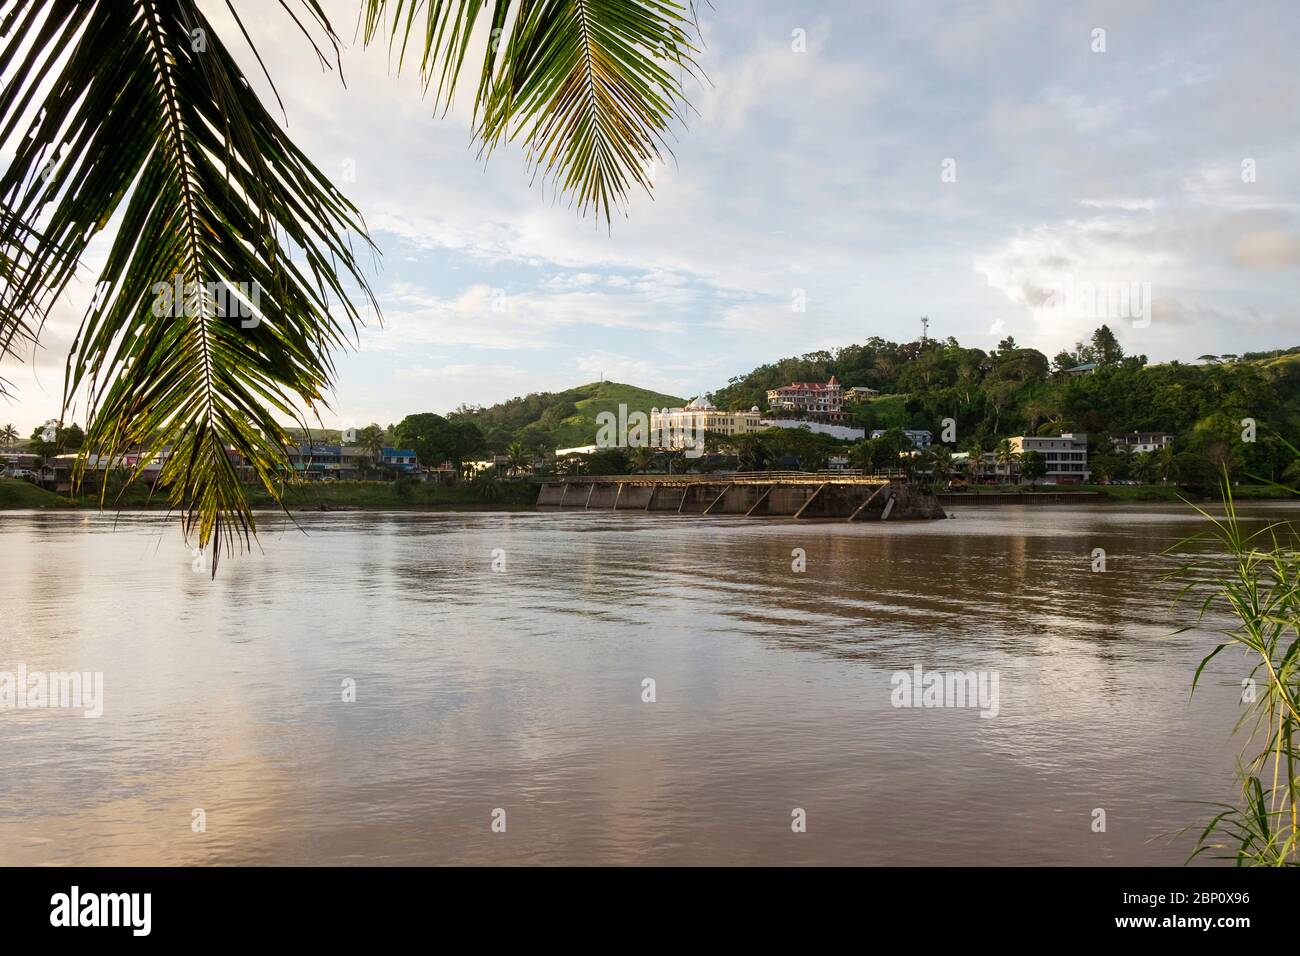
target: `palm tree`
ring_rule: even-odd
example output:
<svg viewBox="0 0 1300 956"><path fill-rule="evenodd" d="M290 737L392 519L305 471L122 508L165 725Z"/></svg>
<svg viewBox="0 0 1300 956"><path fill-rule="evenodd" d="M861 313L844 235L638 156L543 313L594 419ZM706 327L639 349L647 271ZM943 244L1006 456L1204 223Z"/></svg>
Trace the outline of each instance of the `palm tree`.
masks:
<svg viewBox="0 0 1300 956"><path fill-rule="evenodd" d="M485 471L480 474L476 474L469 482L470 486L474 488L479 498L485 501L496 501L501 499L503 495L503 485L501 479L491 471Z"/></svg>
<svg viewBox="0 0 1300 956"><path fill-rule="evenodd" d="M634 448L629 457L630 463L637 473L644 474L648 469L653 461L654 455L648 447L642 445Z"/></svg>
<svg viewBox="0 0 1300 956"><path fill-rule="evenodd" d="M1010 439L1004 438L999 441L995 449L995 458L997 463L1005 468L1008 484L1012 479L1013 466L1020 460L1021 454L1016 451Z"/></svg>
<svg viewBox="0 0 1300 956"><path fill-rule="evenodd" d="M380 461L385 444L384 431L378 424L372 423L361 429L358 435L358 442L368 454L372 462L376 463Z"/></svg>
<svg viewBox="0 0 1300 956"><path fill-rule="evenodd" d="M81 463L89 453L114 458L131 445L143 448L142 463L170 445L160 478L199 548L211 544L213 574L223 546L247 545L256 523L229 451L236 452L272 496L292 473L279 416L316 417L335 380L332 352L354 338L365 314L379 311L360 265L372 249L360 212L292 142L195 0L0 0L0 56L6 79L0 94L0 147L9 159L0 182L0 358L36 333L79 269L92 239L110 229L95 301L85 314L67 361L64 409L81 396L90 411ZM657 0L426 0L359 0L363 41L388 45L399 68L409 52L440 112L448 109L467 63L474 103L474 133L485 157L506 140L522 144L533 172L569 194L577 209L610 219L636 186L651 191L653 164L667 152L664 136L683 99L683 81L697 73L689 10ZM281 0L286 12L328 69L338 57L338 39L318 0ZM233 6L226 4L244 41L253 42Z"/></svg>
<svg viewBox="0 0 1300 956"><path fill-rule="evenodd" d="M511 475L516 476L531 468L532 464L531 458L520 443L514 442L509 445L506 450L508 470Z"/></svg>
<svg viewBox="0 0 1300 956"><path fill-rule="evenodd" d="M1166 444L1158 453L1156 464L1156 470L1164 484L1177 479L1179 469L1172 444Z"/></svg>
<svg viewBox="0 0 1300 956"><path fill-rule="evenodd" d="M933 471L933 476L936 483L945 483L953 471L953 459L951 449L945 446L936 444L928 447L930 464Z"/></svg>
<svg viewBox="0 0 1300 956"><path fill-rule="evenodd" d="M1132 473L1140 482L1149 483L1157 468L1156 452L1140 452L1132 458Z"/></svg>
<svg viewBox="0 0 1300 956"><path fill-rule="evenodd" d="M984 457L986 450L981 440L975 439L968 444L968 456L970 477L972 482L976 482L978 478L984 471Z"/></svg>
<svg viewBox="0 0 1300 956"><path fill-rule="evenodd" d="M17 441L19 437L19 433L12 424L7 424L0 429L0 444L7 448L12 447Z"/></svg>

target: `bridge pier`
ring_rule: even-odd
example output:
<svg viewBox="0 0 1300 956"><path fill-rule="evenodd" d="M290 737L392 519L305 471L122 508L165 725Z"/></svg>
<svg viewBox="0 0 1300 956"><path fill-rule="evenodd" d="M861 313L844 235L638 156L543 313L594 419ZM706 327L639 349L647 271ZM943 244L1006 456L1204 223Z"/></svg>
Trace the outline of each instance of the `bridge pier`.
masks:
<svg viewBox="0 0 1300 956"><path fill-rule="evenodd" d="M945 517L937 498L928 488L876 479L825 473L749 473L733 477L709 476L577 476L542 480L537 506L598 510L664 512L703 516L786 517L799 520L832 519L855 521Z"/></svg>

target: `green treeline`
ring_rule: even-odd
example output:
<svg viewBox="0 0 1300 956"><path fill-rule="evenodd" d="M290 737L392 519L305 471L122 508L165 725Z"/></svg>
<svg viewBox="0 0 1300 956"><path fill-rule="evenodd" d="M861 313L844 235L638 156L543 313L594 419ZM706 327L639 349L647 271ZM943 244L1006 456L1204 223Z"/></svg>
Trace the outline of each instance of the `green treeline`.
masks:
<svg viewBox="0 0 1300 956"><path fill-rule="evenodd" d="M827 381L833 374L844 387L865 386L880 391L880 396L847 407L849 424L865 428L928 428L938 440L945 417L956 421L958 450L975 443L992 450L1004 436L1087 432L1094 475L1119 477L1125 463L1110 448L1107 437L1136 432L1172 432L1175 436L1172 476L1184 483L1214 485L1223 466L1235 477L1255 476L1278 481L1295 469L1295 458L1277 437L1300 437L1300 348L1235 356L1203 356L1201 364L1148 364L1146 356L1126 356L1110 329L1103 325L1089 340L1050 359L1038 350L1021 348L1009 337L992 352L962 347L954 338L900 344L873 337L863 344L783 359L735 378L711 397L720 408L766 407L766 390L795 381ZM1066 370L1087 362L1097 366L1090 374L1072 374ZM1246 418L1254 422L1254 441L1243 440Z"/></svg>

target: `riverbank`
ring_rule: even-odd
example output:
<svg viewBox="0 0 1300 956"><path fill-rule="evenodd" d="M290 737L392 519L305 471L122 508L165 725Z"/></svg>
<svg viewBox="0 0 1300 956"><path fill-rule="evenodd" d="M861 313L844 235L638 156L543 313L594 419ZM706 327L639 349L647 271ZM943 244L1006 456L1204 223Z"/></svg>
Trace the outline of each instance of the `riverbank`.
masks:
<svg viewBox="0 0 1300 956"><path fill-rule="evenodd" d="M291 511L508 511L531 510L536 505L539 486L524 480L498 480L484 484L464 481L455 485L414 481L319 481L289 485L283 504ZM1078 485L1065 489L1043 485L1036 489L1004 487L977 487L937 495L940 502L994 506L1000 504L1142 503L1219 500L1215 494L1201 495L1173 485L1122 486L1118 485ZM73 500L20 480L0 479L0 510L57 509L99 509L99 496L85 493ZM110 510L166 510L169 506L164 493L151 494L146 486L132 486L119 499L111 494L106 505ZM1300 500L1293 491L1265 485L1239 485L1232 490L1236 500ZM261 488L249 488L249 501L255 510L279 510L280 505Z"/></svg>
<svg viewBox="0 0 1300 956"><path fill-rule="evenodd" d="M283 505L291 511L497 511L530 510L536 501L536 486L524 481L502 480L487 485L465 482L450 486L436 482L402 481L334 481L306 482L287 486ZM31 509L99 509L100 501L97 494L86 494L70 499L20 480L0 479L0 510ZM164 491L151 494L147 486L131 486L120 497L111 492L104 506L111 510L167 510L170 506ZM248 499L254 510L279 510L280 504L260 487L248 489Z"/></svg>
<svg viewBox="0 0 1300 956"><path fill-rule="evenodd" d="M999 498L1006 498L1008 503L1022 503L1027 500L1036 499L1046 503L1069 503L1073 500L1078 501L1146 503L1146 502L1219 501L1218 491L1202 493L1189 488L1172 485L1074 485L1067 488L1056 486L1040 486L1036 488L1003 486L968 487L959 492L941 492L938 496L941 501L959 498L964 500L981 499L979 503L995 504ZM1238 485L1233 488L1233 497L1238 500L1300 500L1300 495L1288 489L1269 485Z"/></svg>

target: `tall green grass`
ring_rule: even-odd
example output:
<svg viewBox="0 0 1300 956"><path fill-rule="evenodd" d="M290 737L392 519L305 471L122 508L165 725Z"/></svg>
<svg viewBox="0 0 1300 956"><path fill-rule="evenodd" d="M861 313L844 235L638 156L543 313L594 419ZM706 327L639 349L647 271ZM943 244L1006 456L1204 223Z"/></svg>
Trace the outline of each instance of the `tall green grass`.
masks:
<svg viewBox="0 0 1300 956"><path fill-rule="evenodd" d="M1227 560L1207 585L1199 580L1204 571L1185 564L1171 575L1197 578L1180 590L1179 599L1191 593L1202 593L1198 621L1213 609L1226 607L1236 622L1222 633L1227 638L1202 659L1192 679L1192 693L1210 661L1229 648L1243 651L1250 665L1241 700L1246 706L1233 732L1244 738L1236 772L1239 793L1235 803L1209 804L1213 816L1199 833L1189 861L1199 856L1233 860L1239 866L1295 866L1300 864L1300 821L1297 814L1300 718L1300 537L1289 522L1276 522L1251 532L1240 521L1227 476L1222 485L1223 517L1195 508L1210 524L1206 530L1178 543L1171 551L1183 551L1194 541L1211 541Z"/></svg>

